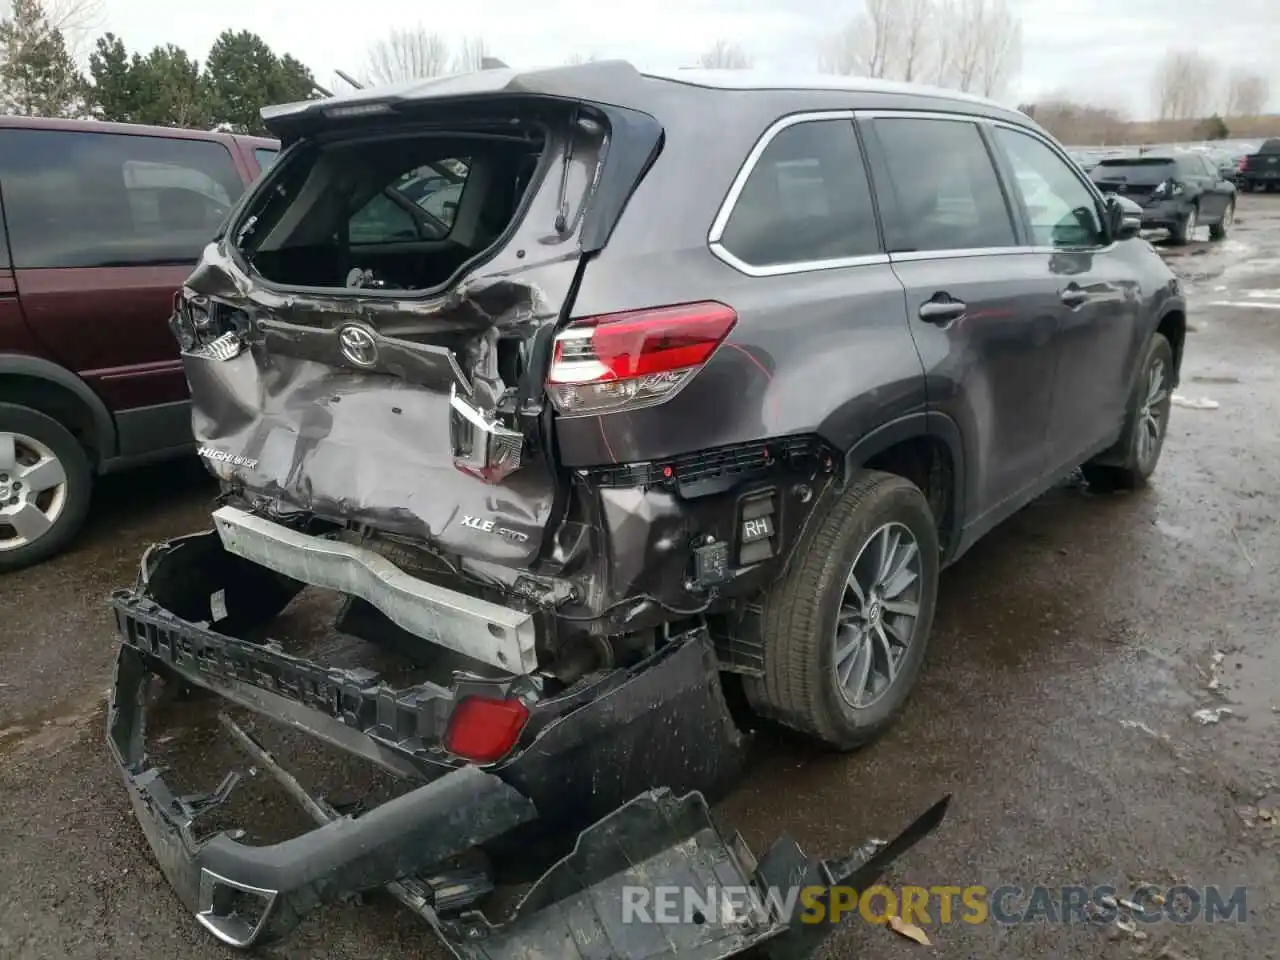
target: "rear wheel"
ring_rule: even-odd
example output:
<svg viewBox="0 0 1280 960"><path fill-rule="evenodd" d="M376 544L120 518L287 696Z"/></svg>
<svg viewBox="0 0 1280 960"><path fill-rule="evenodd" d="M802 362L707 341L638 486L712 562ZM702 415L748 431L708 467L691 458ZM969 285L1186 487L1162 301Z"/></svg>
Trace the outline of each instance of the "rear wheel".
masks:
<svg viewBox="0 0 1280 960"><path fill-rule="evenodd" d="M1124 432L1117 446L1100 460L1085 464L1082 469L1088 483L1107 489L1133 489L1145 484L1157 465L1165 439L1171 407L1173 375L1173 352L1168 340L1157 332L1148 347L1142 373L1131 398Z"/></svg>
<svg viewBox="0 0 1280 960"><path fill-rule="evenodd" d="M876 737L895 721L917 680L929 638L936 597L939 562L938 534L925 495L909 481L889 473L861 473L831 504L811 540L799 548L787 575L772 587L765 601L762 621L764 676L746 680L746 696L757 711L840 750L852 749Z"/></svg>
<svg viewBox="0 0 1280 960"><path fill-rule="evenodd" d="M1234 199L1228 205L1219 223L1210 226L1209 234L1212 240L1220 240L1226 237L1234 221L1235 205Z"/></svg>
<svg viewBox="0 0 1280 960"><path fill-rule="evenodd" d="M75 436L56 420L36 410L0 402L0 572L18 569L37 563L61 551L81 528L88 511L92 486L92 472L89 460Z"/></svg>

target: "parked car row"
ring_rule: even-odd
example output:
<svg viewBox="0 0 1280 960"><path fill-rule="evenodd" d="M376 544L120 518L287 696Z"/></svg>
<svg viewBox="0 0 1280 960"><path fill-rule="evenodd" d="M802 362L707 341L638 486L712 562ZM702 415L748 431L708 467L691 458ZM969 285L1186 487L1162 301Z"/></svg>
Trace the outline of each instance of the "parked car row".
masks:
<svg viewBox="0 0 1280 960"><path fill-rule="evenodd" d="M1207 154L1185 152L1178 154L1147 154L1103 159L1091 169L1090 177L1102 192L1125 196L1142 207L1142 224L1145 229L1167 229L1174 244L1185 244L1192 240L1198 226L1207 225L1211 239L1218 240L1226 236L1233 222L1236 204L1236 186Z"/></svg>

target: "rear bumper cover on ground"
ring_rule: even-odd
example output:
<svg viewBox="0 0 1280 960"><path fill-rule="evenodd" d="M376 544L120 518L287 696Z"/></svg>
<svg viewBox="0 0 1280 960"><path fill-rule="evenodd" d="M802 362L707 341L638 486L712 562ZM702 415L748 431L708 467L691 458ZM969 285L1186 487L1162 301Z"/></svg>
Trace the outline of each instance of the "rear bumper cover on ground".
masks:
<svg viewBox="0 0 1280 960"><path fill-rule="evenodd" d="M144 561L146 586L113 597L122 639L108 719L108 737L142 828L167 878L202 925L228 945L244 948L280 940L317 906L383 887L428 921L457 956L474 960L528 958L719 958L765 944L771 957L806 957L829 930L829 924L799 924L776 909L676 923L624 923L621 888L626 885L707 887L770 888L865 884L941 820L945 802L932 809L895 842L840 862L811 860L784 836L758 864L739 837L726 839L714 828L701 790L720 792L739 771L747 742L738 735L721 694L715 657L705 630L688 633L636 668L621 670L550 714L510 758L486 768L463 765L422 746L428 717L442 713L456 690L394 691L372 674L334 670L181 618L158 602L156 595L193 610L186 574L200 577L197 593L225 591L229 603L250 584L242 567L216 560L216 533L180 540ZM147 692L156 675L208 690L421 784L395 799L357 816L343 816L308 793L230 720L260 769L271 770L320 825L282 843L253 847L224 832L198 840L199 820L226 800L237 782L233 773L210 795L178 797L147 758L144 739ZM479 848L506 857L530 831L565 832L579 834L572 852L547 870L510 913L492 919L470 905L441 903L428 879L433 868Z"/></svg>

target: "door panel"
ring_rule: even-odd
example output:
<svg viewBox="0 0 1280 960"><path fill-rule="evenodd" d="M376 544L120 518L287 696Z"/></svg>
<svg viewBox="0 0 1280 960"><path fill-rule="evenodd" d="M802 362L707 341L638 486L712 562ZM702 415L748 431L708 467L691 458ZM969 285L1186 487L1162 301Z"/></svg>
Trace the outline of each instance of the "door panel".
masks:
<svg viewBox="0 0 1280 960"><path fill-rule="evenodd" d="M1038 480L1046 466L1046 436L1052 399L1054 366L1052 348L1058 305L1041 284L1039 257L1013 250L1006 254L915 260L894 258L893 268L907 290L907 311L924 368L930 409L946 414L959 424L968 444L966 467L972 500L969 518L974 521ZM921 307L943 292L964 304L963 312L955 319L930 322L921 318Z"/></svg>
<svg viewBox="0 0 1280 960"><path fill-rule="evenodd" d="M52 356L82 376L114 411L183 401L187 393L176 342L168 327L174 294L244 188L244 179L223 142L110 133L12 128L0 130L0 167L16 282L28 325Z"/></svg>
<svg viewBox="0 0 1280 960"><path fill-rule="evenodd" d="M1057 319L1052 348L1055 375L1047 444L1050 471L1080 462L1119 431L1127 398L1127 369L1138 306L1137 287L1116 246L1107 238L1099 199L1059 151L1046 141L1021 130L1001 126L993 130L992 141L1035 244L1025 259L1038 290L1037 298Z"/></svg>
<svg viewBox="0 0 1280 960"><path fill-rule="evenodd" d="M1027 255L1021 224L1012 216L1008 199L978 124L964 119L877 115L863 122L893 269L905 287L908 318L925 371L929 410L948 415L960 426L965 442L967 493L965 524L970 526L1034 485L1046 469L1046 440L1053 388L1053 341L1058 303L1040 281L1039 259Z"/></svg>

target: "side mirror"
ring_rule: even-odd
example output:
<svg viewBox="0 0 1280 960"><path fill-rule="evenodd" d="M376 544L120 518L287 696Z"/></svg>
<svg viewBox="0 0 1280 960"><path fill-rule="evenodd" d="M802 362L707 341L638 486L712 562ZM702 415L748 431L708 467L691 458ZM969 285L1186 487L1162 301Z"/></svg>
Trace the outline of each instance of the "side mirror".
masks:
<svg viewBox="0 0 1280 960"><path fill-rule="evenodd" d="M1142 227L1142 208L1132 200L1113 194L1107 194L1104 199L1107 219L1111 235L1116 240L1130 239L1139 235Z"/></svg>

